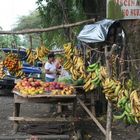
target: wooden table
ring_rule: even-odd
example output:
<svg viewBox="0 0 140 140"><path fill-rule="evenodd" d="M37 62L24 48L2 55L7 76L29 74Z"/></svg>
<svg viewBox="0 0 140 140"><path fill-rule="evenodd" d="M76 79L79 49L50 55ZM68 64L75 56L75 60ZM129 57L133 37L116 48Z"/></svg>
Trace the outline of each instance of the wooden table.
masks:
<svg viewBox="0 0 140 140"><path fill-rule="evenodd" d="M71 121L73 120L68 120L63 118L62 120L61 117L58 121L58 119L57 120L50 118L44 118L46 119L42 118L43 119L39 118L31 118L27 117L29 118L21 117L20 114L20 104L31 103L48 103L46 104L50 103L51 105L51 103L55 104L62 103L67 103L65 104L73 103L73 116L75 116L76 104L76 97L75 93L74 95L56 95L46 94L31 96L31 95L29 96L23 95L18 92L14 90L12 91L14 94L14 108L13 117L9 117L9 121L10 120L14 121L14 132L16 133L18 129L18 125L20 121L25 122L23 121L28 122L28 121L33 122L41 122L39 121L47 122L56 121L60 122L59 121L63 121L63 122L67 121Z"/></svg>

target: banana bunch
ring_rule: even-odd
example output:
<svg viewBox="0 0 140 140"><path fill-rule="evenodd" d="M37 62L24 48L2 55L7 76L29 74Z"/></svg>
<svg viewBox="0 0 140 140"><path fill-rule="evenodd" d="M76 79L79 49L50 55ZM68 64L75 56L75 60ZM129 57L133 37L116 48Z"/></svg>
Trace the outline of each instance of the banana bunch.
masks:
<svg viewBox="0 0 140 140"><path fill-rule="evenodd" d="M139 96L138 91L134 90L130 93L130 99L132 111L130 112L139 119L137 120L140 120L140 94Z"/></svg>
<svg viewBox="0 0 140 140"><path fill-rule="evenodd" d="M70 60L66 60L66 61L63 66L65 66L63 67L67 70L71 70L69 69L73 66L73 62L72 59L68 59Z"/></svg>
<svg viewBox="0 0 140 140"><path fill-rule="evenodd" d="M33 49L28 48L30 49L26 49L27 57L27 61L28 63L33 65L35 62L36 57L36 53L31 50Z"/></svg>
<svg viewBox="0 0 140 140"><path fill-rule="evenodd" d="M0 79L4 77L5 76L4 69L3 61L0 61Z"/></svg>
<svg viewBox="0 0 140 140"><path fill-rule="evenodd" d="M36 59L37 60L43 61L43 58L49 53L49 49L46 48L44 44L41 44L40 46L35 49L35 50L34 52L31 48L27 49L26 48L27 57L28 55L27 62L30 64L34 64Z"/></svg>
<svg viewBox="0 0 140 140"><path fill-rule="evenodd" d="M35 54L36 52L35 56L36 55L35 59L37 59L41 61L43 61L43 58L50 52L48 48L46 48L44 44L41 44L40 46L35 49Z"/></svg>
<svg viewBox="0 0 140 140"><path fill-rule="evenodd" d="M127 100L127 101L124 99L123 98L124 102L123 101L124 106L123 113L120 115L113 115L115 120L122 120L126 123L129 124L133 124L138 123L138 120L136 116L135 116L131 113L132 111L131 105L130 101Z"/></svg>
<svg viewBox="0 0 140 140"><path fill-rule="evenodd" d="M67 43L69 44L64 44L64 49L66 60L65 65L64 63L64 68L67 70L69 70L72 76L73 80L79 80L77 79L81 78L79 79L84 78L86 77L85 68L84 62L81 56L80 57L80 53L78 49L77 48L73 48L71 44L72 43Z"/></svg>
<svg viewBox="0 0 140 140"><path fill-rule="evenodd" d="M100 66L99 75L100 73L100 79L103 81L108 77L107 68L103 66Z"/></svg>
<svg viewBox="0 0 140 140"><path fill-rule="evenodd" d="M70 95L74 94L75 90L73 86L68 86L66 87L62 90L52 90L52 95Z"/></svg>
<svg viewBox="0 0 140 140"><path fill-rule="evenodd" d="M117 102L118 98L118 95L121 88L121 83L118 81L108 78L106 78L105 81L102 81L103 91L103 92L105 95L106 99L112 101L113 102Z"/></svg>
<svg viewBox="0 0 140 140"><path fill-rule="evenodd" d="M71 68L70 67L70 71L72 75L73 80L76 80L80 79L84 78L82 79L86 78L86 75L84 62L81 56L74 56L73 59L73 64Z"/></svg>
<svg viewBox="0 0 140 140"><path fill-rule="evenodd" d="M22 79L25 75L25 74L22 70L20 70L16 72L15 75L17 77L21 77Z"/></svg>
<svg viewBox="0 0 140 140"><path fill-rule="evenodd" d="M71 43L66 43L68 44L64 44L63 46L66 59L69 60L73 55L73 47Z"/></svg>
<svg viewBox="0 0 140 140"><path fill-rule="evenodd" d="M129 98L129 90L127 89L123 86L122 87L118 92L118 98L117 107L120 108L124 108L125 103L125 101L126 103Z"/></svg>
<svg viewBox="0 0 140 140"><path fill-rule="evenodd" d="M89 75L85 78L84 83L85 83L83 87L85 91L86 92L92 90L98 86L99 86L99 85L101 81L99 75L99 68L100 70L99 65L98 63L94 63L94 64L89 65L87 69L87 70L89 73Z"/></svg>

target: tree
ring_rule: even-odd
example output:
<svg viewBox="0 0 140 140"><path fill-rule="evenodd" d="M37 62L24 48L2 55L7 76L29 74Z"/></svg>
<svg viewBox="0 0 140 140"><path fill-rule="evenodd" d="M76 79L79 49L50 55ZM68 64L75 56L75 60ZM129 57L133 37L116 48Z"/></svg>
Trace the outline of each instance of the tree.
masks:
<svg viewBox="0 0 140 140"><path fill-rule="evenodd" d="M3 48L10 47L8 48L16 47L21 45L21 41L19 36L15 35L1 35L0 38L0 47L5 47Z"/></svg>
<svg viewBox="0 0 140 140"><path fill-rule="evenodd" d="M56 25L65 24L75 22L84 19L86 19L86 17L83 10L82 0L37 0L38 8L39 11L42 19L42 23L43 27L48 27ZM61 45L63 44L67 41L71 41L75 39L75 37L79 31L80 29L80 27L76 27L72 29L69 29L59 30L43 34L44 41L49 47L49 44L52 48L53 44L57 44L58 49L59 48L63 46ZM56 48L56 45L55 46Z"/></svg>
<svg viewBox="0 0 140 140"><path fill-rule="evenodd" d="M13 29L14 31L18 30L29 29L38 28L42 28L42 22L38 11L36 10L32 12L29 14L30 15L24 16L19 17L19 18ZM40 34L32 34L31 37L32 35L32 40L33 48L35 48L39 46L40 42ZM24 35L23 38L22 45L24 45L26 47L30 47L30 44L29 35Z"/></svg>

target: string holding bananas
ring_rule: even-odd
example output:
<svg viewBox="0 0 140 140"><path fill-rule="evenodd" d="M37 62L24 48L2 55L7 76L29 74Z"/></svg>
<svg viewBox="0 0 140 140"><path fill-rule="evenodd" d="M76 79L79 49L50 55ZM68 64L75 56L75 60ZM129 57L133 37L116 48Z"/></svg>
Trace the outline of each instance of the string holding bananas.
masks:
<svg viewBox="0 0 140 140"><path fill-rule="evenodd" d="M99 73L100 67L98 63L94 63L94 64L89 65L87 69L88 73L89 72L88 76L84 79L84 83L85 83L83 87L85 91L86 92L92 90L98 86L100 85L101 80L99 75L101 75Z"/></svg>

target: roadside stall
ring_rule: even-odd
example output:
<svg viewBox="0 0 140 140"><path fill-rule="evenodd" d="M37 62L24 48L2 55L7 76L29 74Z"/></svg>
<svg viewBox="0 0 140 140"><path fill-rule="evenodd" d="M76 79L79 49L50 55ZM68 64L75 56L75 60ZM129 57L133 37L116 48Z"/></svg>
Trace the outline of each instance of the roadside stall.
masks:
<svg viewBox="0 0 140 140"><path fill-rule="evenodd" d="M14 121L14 129L16 133L20 122L40 122L44 123L49 122L71 122L71 123L79 121L76 115L76 110L79 105L83 108L105 136L107 140L111 140L111 135L112 107L116 107L124 112L120 115L115 115L115 119L123 119L129 124L134 123L138 123L139 119L139 99L138 92L132 86L132 80L126 78L126 72L125 70L126 66L123 60L125 59L125 50L126 46L125 41L125 33L119 21L107 20L105 19L94 24L90 24L85 26L78 36L78 44L75 46L71 43L64 44L62 52L64 55L65 61L63 67L71 74L71 79L63 79L61 78L57 81L48 83L34 78L25 77L18 81L15 86L13 91L14 95L14 111L13 116L8 119ZM64 117L52 118L32 118L20 116L20 104L24 103L42 103L61 104L65 104L68 106L70 103L73 106L72 113L69 118ZM43 44L34 51L27 49L27 59L29 63L33 64L37 60L42 60L44 56L48 54L52 50L48 50ZM20 31L15 32L15 34L23 34L41 32L46 32L58 29L68 28L89 22L90 21L78 23L68 25L64 25L45 29L36 30ZM100 107L103 107L104 113L107 113L106 130L97 119L97 112ZM98 101L102 102L102 106L98 107L95 106L97 100ZM0 33L4 33L13 34L13 32L0 32ZM86 121L83 116L82 121ZM90 110L88 107L90 104Z"/></svg>

